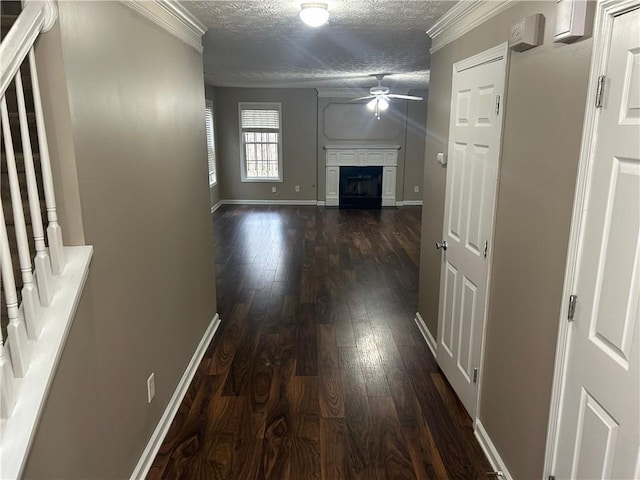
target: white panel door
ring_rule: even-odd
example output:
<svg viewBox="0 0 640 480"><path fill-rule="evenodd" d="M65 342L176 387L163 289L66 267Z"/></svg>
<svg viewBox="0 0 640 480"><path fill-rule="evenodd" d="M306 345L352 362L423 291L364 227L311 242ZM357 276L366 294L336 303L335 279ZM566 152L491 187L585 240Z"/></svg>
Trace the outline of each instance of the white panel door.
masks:
<svg viewBox="0 0 640 480"><path fill-rule="evenodd" d="M475 418L478 388L476 369L480 368L489 268L486 245L492 240L497 179L501 142L503 109L502 102L506 76L507 48L506 44L453 65L451 113L443 236L447 248L443 248L439 308L437 361L472 418Z"/></svg>
<svg viewBox="0 0 640 480"><path fill-rule="evenodd" d="M582 223L579 232L579 244L573 292L578 296L574 320L569 328L564 384L561 399L558 434L555 455L554 475L559 479L631 479L640 477L640 368L639 347L640 255L640 9L614 17L608 50L605 54L606 78L603 105L598 114L595 145L588 160L589 168Z"/></svg>

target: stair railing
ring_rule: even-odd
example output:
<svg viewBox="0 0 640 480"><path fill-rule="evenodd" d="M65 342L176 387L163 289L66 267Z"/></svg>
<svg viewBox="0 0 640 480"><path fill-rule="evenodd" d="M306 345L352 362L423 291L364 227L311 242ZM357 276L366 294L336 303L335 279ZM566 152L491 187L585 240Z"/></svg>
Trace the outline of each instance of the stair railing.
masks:
<svg viewBox="0 0 640 480"><path fill-rule="evenodd" d="M22 283L21 296L22 300L19 306L5 217L5 209L0 204L0 273L8 316L7 337L0 333L0 419L9 419L15 406L21 379L25 376L30 366L29 361L43 328L40 318L41 309L51 304L54 296L53 287L54 275L61 275L65 266L61 230L58 224L50 161L33 46L39 34L48 31L55 22L57 14L54 2L48 1L27 0L14 24L0 44L0 116L11 199L11 208L15 228L17 249ZM45 239L31 137L21 73L27 55L31 77L40 163L48 224L47 230L48 248ZM15 86L20 135L25 170L27 198L35 248L35 258L31 256L21 188L14 149L11 120L15 113L8 110L6 92L13 81Z"/></svg>

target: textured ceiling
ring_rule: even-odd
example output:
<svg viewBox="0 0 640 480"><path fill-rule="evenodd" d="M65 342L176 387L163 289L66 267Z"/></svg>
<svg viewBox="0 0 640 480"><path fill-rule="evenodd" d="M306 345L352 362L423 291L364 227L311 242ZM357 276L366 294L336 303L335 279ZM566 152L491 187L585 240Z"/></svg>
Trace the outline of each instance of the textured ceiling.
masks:
<svg viewBox="0 0 640 480"><path fill-rule="evenodd" d="M456 2L450 1L330 0L330 19L328 24L314 29L303 24L298 16L300 0L261 0L227 1L180 1L197 18L209 28L203 38L205 79L207 83L218 86L267 87L368 87L376 83L369 75L384 72L392 73L383 83L397 89L426 88L429 80L429 39L424 32Z"/></svg>

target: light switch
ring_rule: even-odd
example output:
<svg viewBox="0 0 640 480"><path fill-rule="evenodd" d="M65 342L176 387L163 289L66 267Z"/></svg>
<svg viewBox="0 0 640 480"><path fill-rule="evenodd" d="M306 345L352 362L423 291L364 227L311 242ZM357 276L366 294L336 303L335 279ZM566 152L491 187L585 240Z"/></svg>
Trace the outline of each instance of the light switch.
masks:
<svg viewBox="0 0 640 480"><path fill-rule="evenodd" d="M437 162L442 165L445 166L446 166L447 162L446 155L445 153L437 153Z"/></svg>

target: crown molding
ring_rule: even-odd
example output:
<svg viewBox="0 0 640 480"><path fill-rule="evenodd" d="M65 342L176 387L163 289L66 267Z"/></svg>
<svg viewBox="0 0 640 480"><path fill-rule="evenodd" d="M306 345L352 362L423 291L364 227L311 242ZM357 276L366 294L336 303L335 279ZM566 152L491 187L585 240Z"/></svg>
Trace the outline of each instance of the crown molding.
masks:
<svg viewBox="0 0 640 480"><path fill-rule="evenodd" d="M425 32L432 40L430 52L432 54L503 11L514 5L517 0L461 0L450 9L435 23Z"/></svg>
<svg viewBox="0 0 640 480"><path fill-rule="evenodd" d="M203 52L202 39L202 35L206 32L207 28L180 4L173 0L153 0L147 1L125 0L119 0L126 6L139 13L196 50L201 53Z"/></svg>

